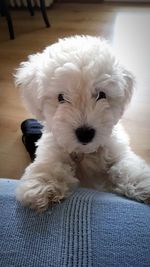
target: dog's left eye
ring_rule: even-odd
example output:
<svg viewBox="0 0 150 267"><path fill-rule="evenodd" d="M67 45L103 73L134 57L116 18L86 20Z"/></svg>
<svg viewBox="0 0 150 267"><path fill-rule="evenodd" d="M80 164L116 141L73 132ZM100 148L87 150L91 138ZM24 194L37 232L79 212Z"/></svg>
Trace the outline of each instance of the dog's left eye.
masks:
<svg viewBox="0 0 150 267"><path fill-rule="evenodd" d="M106 99L106 94L102 91L100 91L97 96L96 98L96 102L97 101L101 99Z"/></svg>
<svg viewBox="0 0 150 267"><path fill-rule="evenodd" d="M59 94L58 96L58 100L60 103L64 103L65 102L64 95L63 94Z"/></svg>

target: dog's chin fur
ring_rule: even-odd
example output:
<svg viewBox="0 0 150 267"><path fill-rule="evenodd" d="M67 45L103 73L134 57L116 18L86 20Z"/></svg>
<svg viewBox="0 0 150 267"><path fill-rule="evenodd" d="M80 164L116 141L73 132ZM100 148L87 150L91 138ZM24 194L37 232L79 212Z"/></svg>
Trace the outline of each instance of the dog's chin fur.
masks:
<svg viewBox="0 0 150 267"><path fill-rule="evenodd" d="M119 120L122 116L127 105L130 101L133 93L134 81L132 74L121 65L116 58L107 42L101 38L88 36L76 36L63 39L48 47L41 53L30 56L27 62L22 63L16 74L16 83L22 88L21 92L27 106L34 116L42 122L44 126L43 134L41 139L38 143L37 155L36 159L26 170L23 176L23 181L17 189L17 196L20 201L29 206L41 210L46 209L50 201L58 201L67 196L78 183L78 178L87 178L87 183L94 176L104 190L110 190L143 201L147 201L150 196L150 170L146 163L134 154L131 150L125 135L118 125ZM76 130L83 127L94 129L95 133L93 139L84 145L78 138L76 134ZM98 98L100 91L107 97ZM63 101L58 100L61 93L63 96ZM77 156L72 157L73 153ZM80 157L81 154L85 156Z"/></svg>

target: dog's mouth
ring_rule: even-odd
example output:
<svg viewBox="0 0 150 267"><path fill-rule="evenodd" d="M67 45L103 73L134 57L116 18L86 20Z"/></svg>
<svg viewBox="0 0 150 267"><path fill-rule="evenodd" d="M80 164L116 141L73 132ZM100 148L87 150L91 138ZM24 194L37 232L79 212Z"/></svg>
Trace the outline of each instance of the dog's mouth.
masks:
<svg viewBox="0 0 150 267"><path fill-rule="evenodd" d="M84 153L80 153L72 152L70 155L72 160L76 162L77 163L81 162L84 158Z"/></svg>
<svg viewBox="0 0 150 267"><path fill-rule="evenodd" d="M86 151L82 152L84 151L80 151L72 152L70 153L71 159L77 163L81 162L82 160L83 162L84 157L88 154L92 154L93 155L98 152L98 151L100 148L99 146L99 148L95 150L91 150L84 152Z"/></svg>
<svg viewBox="0 0 150 267"><path fill-rule="evenodd" d="M98 150L99 146L98 144L94 142L86 143L87 144L79 143L79 142L69 151L67 152L71 153L84 154L90 154L96 152Z"/></svg>

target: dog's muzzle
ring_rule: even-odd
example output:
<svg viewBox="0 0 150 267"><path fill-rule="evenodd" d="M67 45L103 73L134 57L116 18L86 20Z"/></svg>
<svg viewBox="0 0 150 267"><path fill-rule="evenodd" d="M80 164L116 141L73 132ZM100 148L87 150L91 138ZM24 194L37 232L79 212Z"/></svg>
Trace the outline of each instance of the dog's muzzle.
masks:
<svg viewBox="0 0 150 267"><path fill-rule="evenodd" d="M75 130L76 138L77 136L78 141L84 145L85 145L92 141L95 135L95 131L96 133L95 129L91 128L87 126L82 126L84 127L80 127Z"/></svg>

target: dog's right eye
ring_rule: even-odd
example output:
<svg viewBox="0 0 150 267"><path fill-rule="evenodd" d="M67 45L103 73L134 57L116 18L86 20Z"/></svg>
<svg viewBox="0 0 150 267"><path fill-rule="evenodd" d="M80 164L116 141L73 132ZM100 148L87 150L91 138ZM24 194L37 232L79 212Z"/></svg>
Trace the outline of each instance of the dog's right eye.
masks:
<svg viewBox="0 0 150 267"><path fill-rule="evenodd" d="M59 94L58 96L58 100L60 103L64 103L65 102L64 95L63 94Z"/></svg>
<svg viewBox="0 0 150 267"><path fill-rule="evenodd" d="M101 99L106 99L106 94L102 91L100 91L97 96L96 98L96 102L97 101Z"/></svg>

